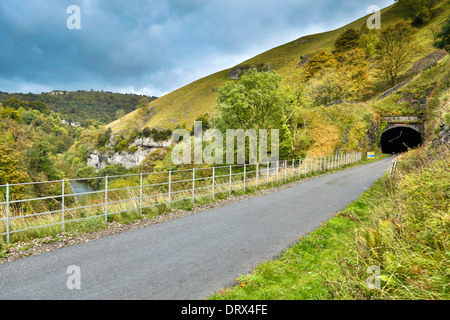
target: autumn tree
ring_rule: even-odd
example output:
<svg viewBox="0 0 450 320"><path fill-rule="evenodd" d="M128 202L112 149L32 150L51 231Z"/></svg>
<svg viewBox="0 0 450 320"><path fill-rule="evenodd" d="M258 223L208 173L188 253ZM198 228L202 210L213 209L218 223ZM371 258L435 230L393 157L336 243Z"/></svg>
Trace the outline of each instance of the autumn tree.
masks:
<svg viewBox="0 0 450 320"><path fill-rule="evenodd" d="M350 50L358 47L358 43L360 36L359 32L351 28L346 30L343 33L339 34L334 44L335 48L335 53L338 54L343 53Z"/></svg>
<svg viewBox="0 0 450 320"><path fill-rule="evenodd" d="M353 100L360 99L371 92L372 82L369 72L369 63L366 59L366 55L362 49L358 48L349 51L340 55L338 63L335 67L324 69L319 72L312 78L308 81L308 93L314 101L313 105L325 105L338 100Z"/></svg>
<svg viewBox="0 0 450 320"><path fill-rule="evenodd" d="M14 97L10 98L5 101L5 107L8 108L12 108L16 110L20 108L20 107L27 108L27 104L25 102L18 99Z"/></svg>
<svg viewBox="0 0 450 320"><path fill-rule="evenodd" d="M16 184L30 181L27 173L22 170L19 165L20 159L17 154L17 151L15 151L11 148L3 144L0 144L0 185L9 184ZM10 190L10 199L19 199L23 196L24 187L19 185L20 186L13 186ZM2 187L2 192L4 189Z"/></svg>
<svg viewBox="0 0 450 320"><path fill-rule="evenodd" d="M376 55L377 67L380 72L382 77L388 81L392 85L396 85L400 77L407 67L414 59L419 52L419 45L413 41L414 34L417 30L404 20L395 25L390 26L381 32L376 48L375 55Z"/></svg>
<svg viewBox="0 0 450 320"><path fill-rule="evenodd" d="M1 108L0 111L0 117L3 118L9 118L21 123L23 122L23 118L21 114L15 109L11 107L7 107L5 108Z"/></svg>
<svg viewBox="0 0 450 320"><path fill-rule="evenodd" d="M358 41L358 47L362 49L366 54L367 56L371 56L375 52L376 44L378 40L377 34L377 30L375 29L368 29L367 24L363 24L363 25L360 30L362 32Z"/></svg>
<svg viewBox="0 0 450 320"><path fill-rule="evenodd" d="M428 22L432 17L432 7L440 0L395 0L398 4L405 7L408 14L408 18L412 19L414 24L422 24Z"/></svg>
<svg viewBox="0 0 450 320"><path fill-rule="evenodd" d="M315 75L322 70L335 67L337 65L337 61L335 55L332 53L328 51L322 51L317 54L311 58L305 66L306 77L309 78L313 77Z"/></svg>
<svg viewBox="0 0 450 320"><path fill-rule="evenodd" d="M28 106L32 109L37 110L44 114L49 114L50 112L49 108L47 104L43 102L38 100L39 101L33 101L28 103Z"/></svg>
<svg viewBox="0 0 450 320"><path fill-rule="evenodd" d="M355 48L341 55L338 67L346 76L346 77L350 82L350 86L349 97L353 99L359 99L371 93L373 88L373 81L371 77L369 72L370 64L366 57L364 50L359 48Z"/></svg>

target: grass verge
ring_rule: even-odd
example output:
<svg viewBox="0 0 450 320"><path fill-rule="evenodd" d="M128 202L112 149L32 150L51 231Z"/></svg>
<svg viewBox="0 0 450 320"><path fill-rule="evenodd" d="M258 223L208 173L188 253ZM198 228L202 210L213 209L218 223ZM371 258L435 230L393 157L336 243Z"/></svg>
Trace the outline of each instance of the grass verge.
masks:
<svg viewBox="0 0 450 320"><path fill-rule="evenodd" d="M372 299L450 299L450 218L449 209L450 171L448 158L450 153L448 148L435 151L423 147L402 155L397 169L393 176L386 175L376 183L357 200L330 220L304 238L300 238L298 243L284 252L279 259L261 264L250 274L243 275L237 279L237 285L221 290L208 299L213 300L301 300L314 299L327 300L338 299L349 300Z"/></svg>

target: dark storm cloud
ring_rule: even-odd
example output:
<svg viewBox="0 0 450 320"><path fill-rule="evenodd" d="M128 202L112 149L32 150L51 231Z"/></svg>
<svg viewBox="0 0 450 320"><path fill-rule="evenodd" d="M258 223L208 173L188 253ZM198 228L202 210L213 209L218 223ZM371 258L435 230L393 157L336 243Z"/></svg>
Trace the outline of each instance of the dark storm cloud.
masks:
<svg viewBox="0 0 450 320"><path fill-rule="evenodd" d="M24 1L0 1L0 90L11 92L61 89L66 90L88 89L136 92L159 95L177 88L208 74L230 67L263 51L310 33L326 31L339 27L366 14L367 6L374 4L382 8L394 2L390 0L330 1L272 0L263 1L249 0L128 0L88 0L50 1L24 0ZM66 10L69 5L78 5L81 10L81 30L69 30L66 26L67 15Z"/></svg>

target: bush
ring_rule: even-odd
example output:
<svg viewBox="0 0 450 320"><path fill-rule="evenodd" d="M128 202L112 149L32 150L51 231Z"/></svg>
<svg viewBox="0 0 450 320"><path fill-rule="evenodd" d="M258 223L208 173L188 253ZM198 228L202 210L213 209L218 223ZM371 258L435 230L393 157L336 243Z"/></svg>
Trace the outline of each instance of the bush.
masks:
<svg viewBox="0 0 450 320"><path fill-rule="evenodd" d="M121 137L116 143L115 147L115 151L119 153L123 152L128 151L129 145L128 146L128 141Z"/></svg>

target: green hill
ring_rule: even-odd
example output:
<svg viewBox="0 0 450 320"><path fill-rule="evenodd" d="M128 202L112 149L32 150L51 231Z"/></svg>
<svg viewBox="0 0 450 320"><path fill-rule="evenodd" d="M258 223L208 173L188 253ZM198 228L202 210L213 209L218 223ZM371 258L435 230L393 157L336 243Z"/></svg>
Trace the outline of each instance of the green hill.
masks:
<svg viewBox="0 0 450 320"><path fill-rule="evenodd" d="M26 93L12 93L0 92L0 103L6 106L6 101L11 98L15 98L19 100L28 102L37 101L41 101L47 104L50 110L60 114L61 118L69 122L75 122L81 124L86 121L95 123L97 121L102 124L106 124L136 109L142 99L148 102L153 101L157 97L148 97L143 95L114 93L105 91L85 91L81 90L75 91L62 91L56 90L54 91L40 94Z"/></svg>

